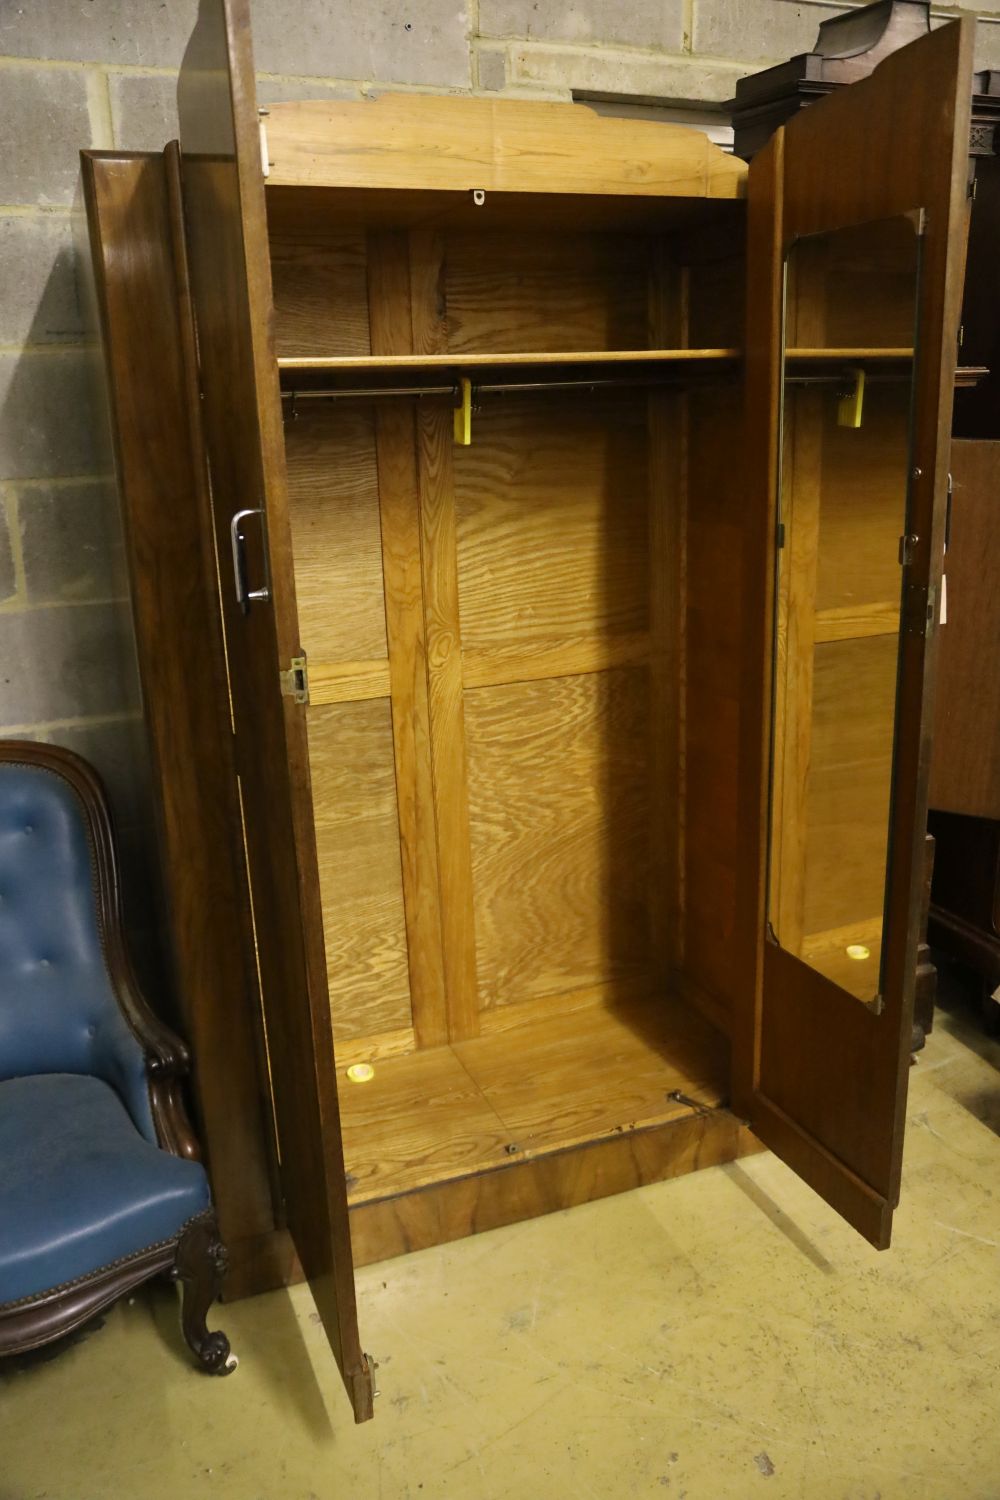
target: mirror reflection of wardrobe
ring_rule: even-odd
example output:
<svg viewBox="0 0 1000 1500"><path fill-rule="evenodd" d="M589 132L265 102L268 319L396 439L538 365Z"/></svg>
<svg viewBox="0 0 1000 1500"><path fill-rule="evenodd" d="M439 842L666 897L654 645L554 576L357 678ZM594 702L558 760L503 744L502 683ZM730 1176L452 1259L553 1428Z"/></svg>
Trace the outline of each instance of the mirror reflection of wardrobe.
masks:
<svg viewBox="0 0 1000 1500"><path fill-rule="evenodd" d="M878 1004L889 843L889 806L896 707L898 642L901 623L901 566L906 548L911 412L921 220L917 213L795 240L785 262L781 491L777 566L776 693L773 731L769 917L772 933L782 946L864 1002Z"/></svg>

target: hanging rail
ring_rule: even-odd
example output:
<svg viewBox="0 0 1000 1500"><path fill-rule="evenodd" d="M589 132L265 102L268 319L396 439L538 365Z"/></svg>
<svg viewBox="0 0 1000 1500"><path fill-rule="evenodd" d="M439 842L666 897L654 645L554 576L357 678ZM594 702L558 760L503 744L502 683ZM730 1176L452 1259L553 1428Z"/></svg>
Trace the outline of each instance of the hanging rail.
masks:
<svg viewBox="0 0 1000 1500"><path fill-rule="evenodd" d="M578 390L585 391L610 388L656 387L681 383L687 385L693 378L689 373L682 376L652 376L646 375L517 381L471 381L473 399L481 395L500 395L511 393ZM301 399L367 399L375 397L415 396L420 397L449 396L458 401L461 394L461 383L458 379L448 384L393 386L307 388L282 391L282 399L295 402ZM730 378L736 371L728 371Z"/></svg>
<svg viewBox="0 0 1000 1500"><path fill-rule="evenodd" d="M738 371L734 365L723 370L673 371L667 373L522 380L471 380L472 400L495 395L569 391L590 392L608 389L662 388L676 385L709 384L732 378ZM369 400L379 398L410 398L447 397L457 404L462 399L462 382L458 378L447 383L313 388L295 388L281 391L282 400L290 403L292 415L298 402L309 400ZM787 386L827 386L842 390L850 386L854 378L853 369L796 373L791 365L783 380ZM867 384L897 383L911 379L911 368L903 367L896 370L867 370ZM956 372L956 385L973 385L987 373L985 367L960 367Z"/></svg>

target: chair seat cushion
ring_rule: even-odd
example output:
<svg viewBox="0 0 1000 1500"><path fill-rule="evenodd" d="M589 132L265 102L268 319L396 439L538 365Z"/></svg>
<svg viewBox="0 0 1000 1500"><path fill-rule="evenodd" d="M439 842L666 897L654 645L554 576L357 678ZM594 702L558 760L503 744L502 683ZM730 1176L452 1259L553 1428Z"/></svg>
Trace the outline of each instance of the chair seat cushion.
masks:
<svg viewBox="0 0 1000 1500"><path fill-rule="evenodd" d="M109 1085L89 1075L47 1074L0 1081L0 1305L43 1293L176 1236L185 1222L211 1206L206 1174L199 1163L177 1157L147 1142L139 1133L119 1097Z"/></svg>

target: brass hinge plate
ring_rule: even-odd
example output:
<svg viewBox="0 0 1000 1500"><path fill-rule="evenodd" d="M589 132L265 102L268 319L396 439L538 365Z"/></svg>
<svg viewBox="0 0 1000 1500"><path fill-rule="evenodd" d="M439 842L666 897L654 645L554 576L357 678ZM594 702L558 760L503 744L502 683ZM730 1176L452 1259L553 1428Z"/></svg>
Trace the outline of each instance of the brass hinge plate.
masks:
<svg viewBox="0 0 1000 1500"><path fill-rule="evenodd" d="M291 658L289 669L279 672L282 696L292 697L296 703L309 704L309 692L307 658L304 654Z"/></svg>

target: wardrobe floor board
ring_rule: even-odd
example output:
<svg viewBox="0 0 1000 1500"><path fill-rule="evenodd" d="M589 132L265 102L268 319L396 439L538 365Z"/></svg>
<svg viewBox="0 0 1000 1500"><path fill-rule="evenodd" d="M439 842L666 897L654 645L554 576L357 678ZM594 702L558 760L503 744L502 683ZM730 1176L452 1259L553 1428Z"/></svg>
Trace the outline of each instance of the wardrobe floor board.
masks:
<svg viewBox="0 0 1000 1500"><path fill-rule="evenodd" d="M727 1042L694 1012L673 999L659 997L608 1009L598 1005L566 1014L540 1017L512 1030L376 1062L374 1079L357 1085L342 1077L340 1092L350 1203L355 1205L481 1172L692 1115L692 1106L667 1097L675 1090L707 1106L719 1104L727 1084Z"/></svg>

